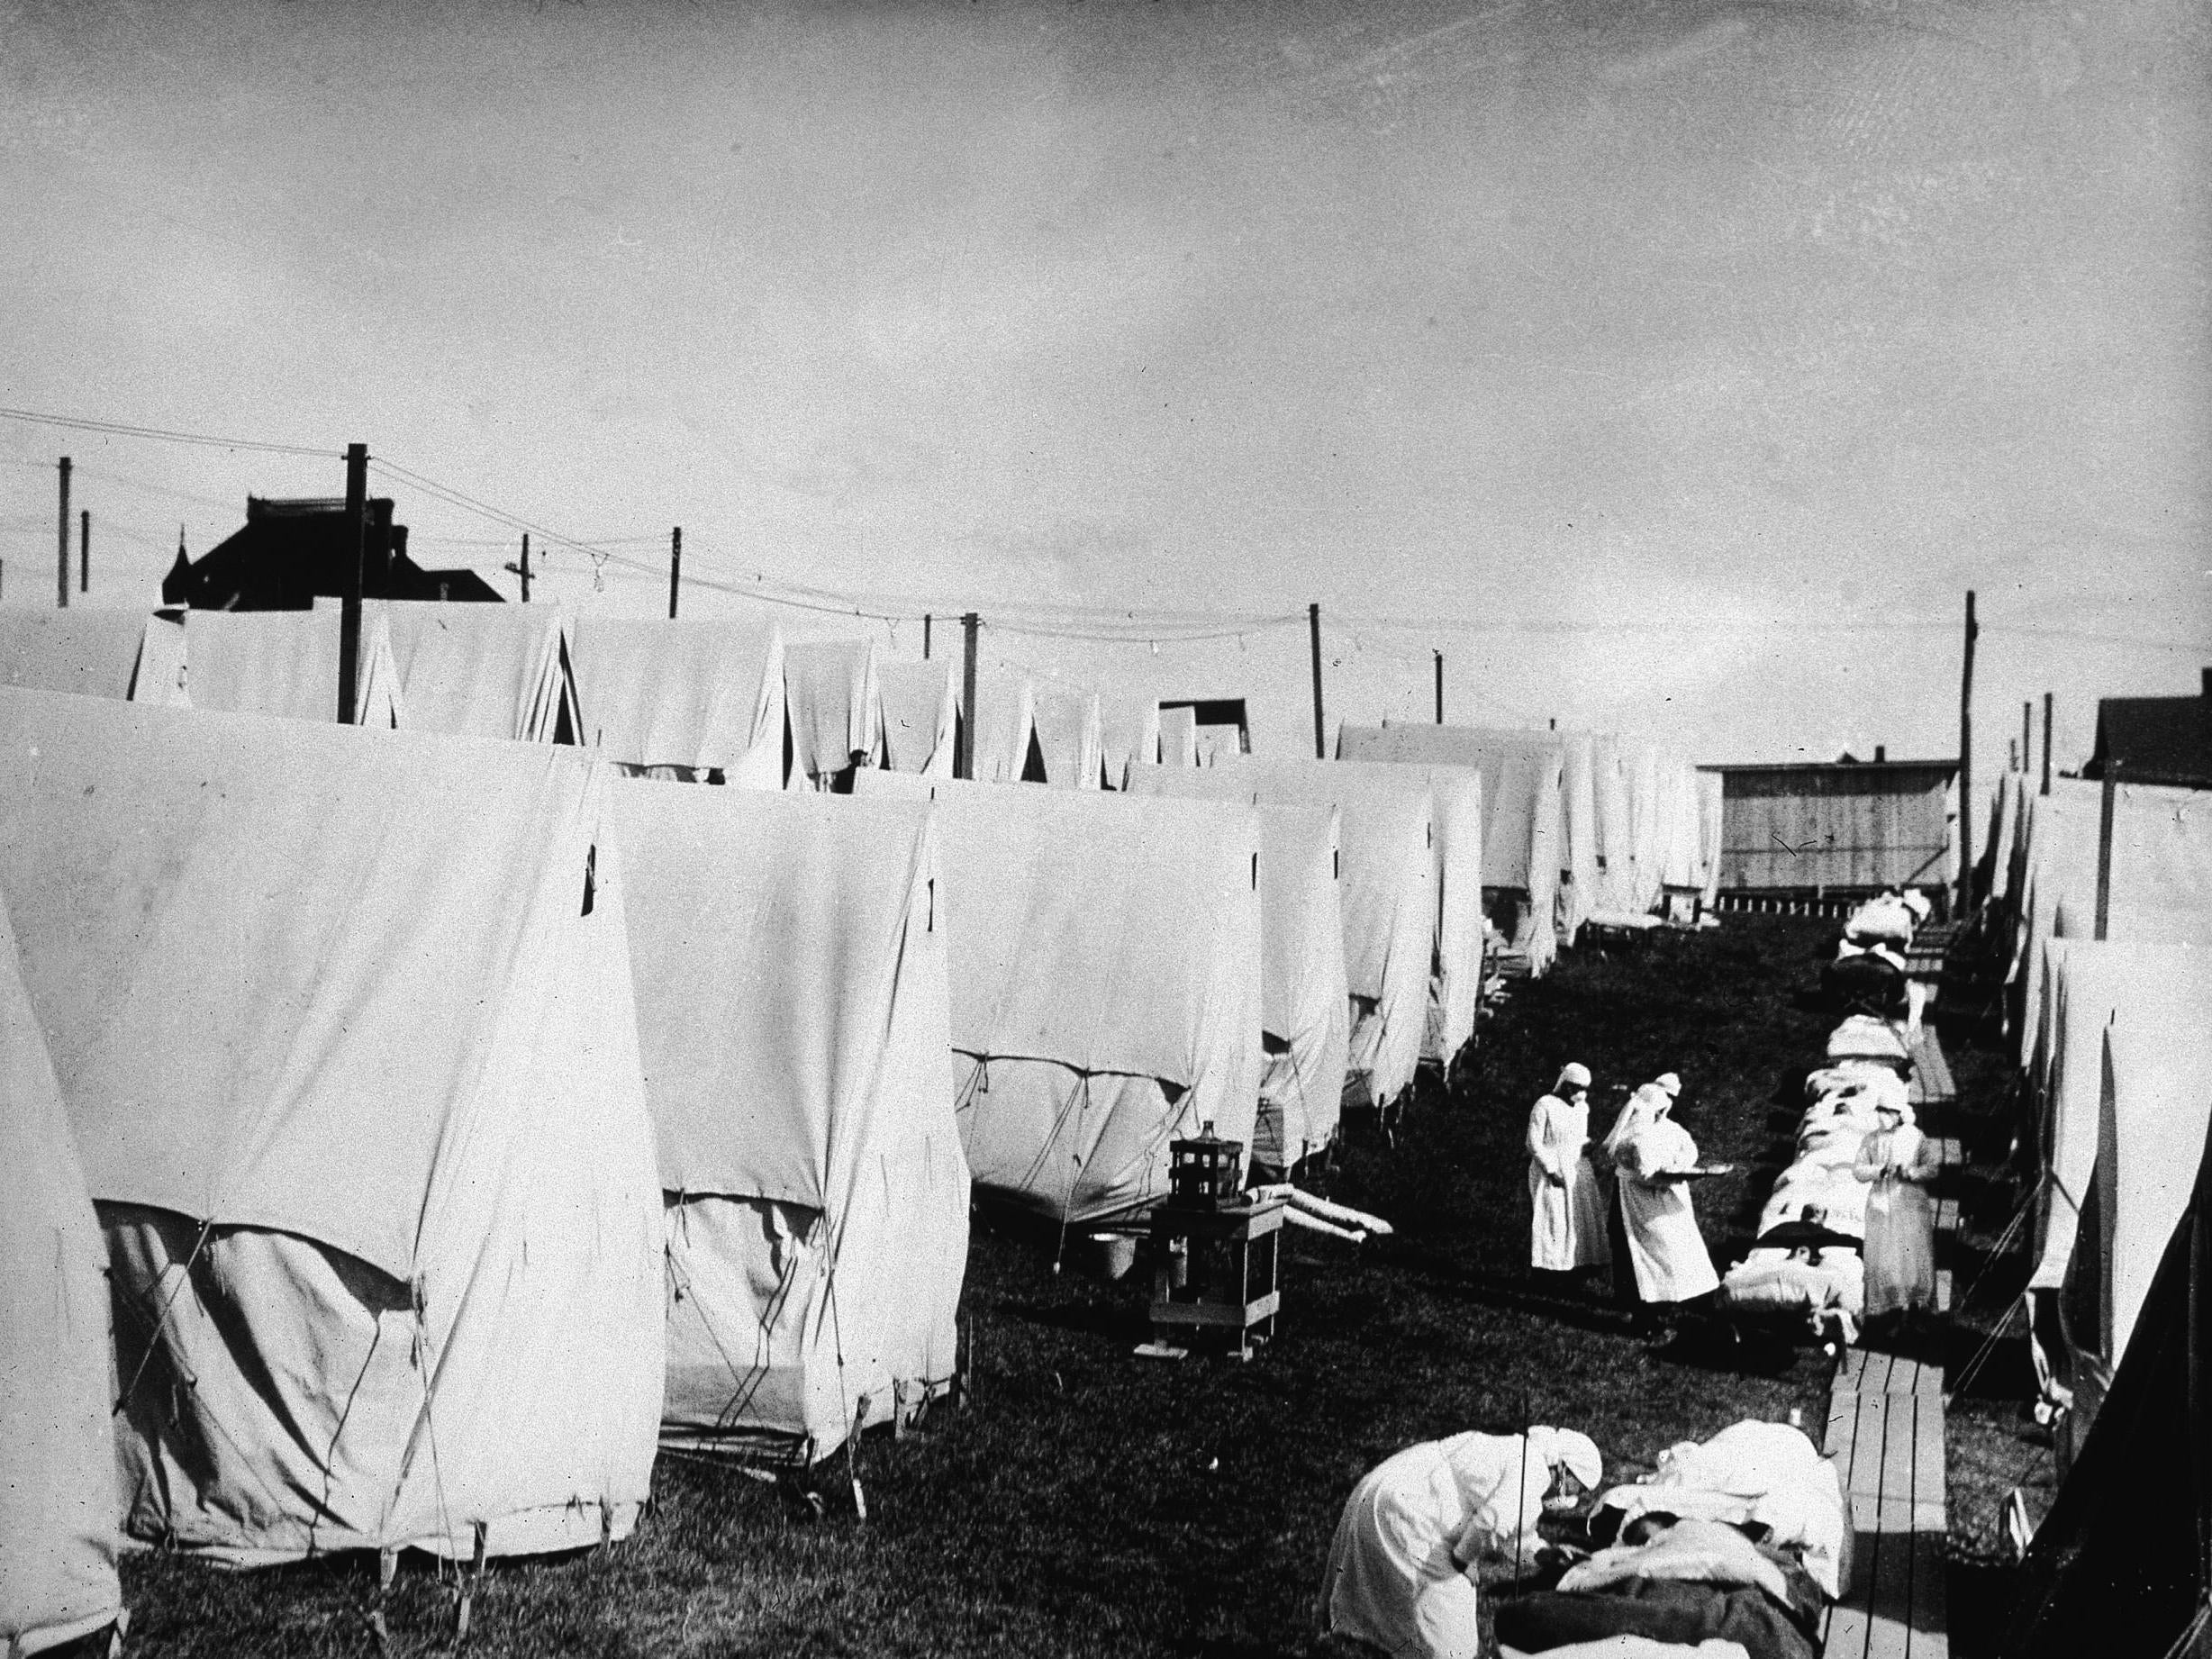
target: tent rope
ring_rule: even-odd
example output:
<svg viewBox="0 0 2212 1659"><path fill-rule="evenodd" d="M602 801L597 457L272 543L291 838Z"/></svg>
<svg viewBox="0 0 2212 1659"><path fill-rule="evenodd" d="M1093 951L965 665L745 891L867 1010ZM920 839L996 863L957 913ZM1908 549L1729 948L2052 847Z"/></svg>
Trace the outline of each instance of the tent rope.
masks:
<svg viewBox="0 0 2212 1659"><path fill-rule="evenodd" d="M2025 1304L2025 1299L2016 1299L2008 1309L2003 1318L1984 1340L1962 1373L1956 1383L1946 1391L1947 1399L1955 1399L1963 1394Z"/></svg>
<svg viewBox="0 0 2212 1659"><path fill-rule="evenodd" d="M1975 1276L1956 1305L1960 1310L1969 1304L1999 1260L2006 1255L2011 1243L2027 1219L2035 1201L2046 1183L2058 1185L2053 1174L2046 1169L2040 1174L2021 1200L2005 1228L1989 1252L1981 1269Z"/></svg>
<svg viewBox="0 0 2212 1659"><path fill-rule="evenodd" d="M1072 1212L1074 1189L1081 1163L1080 1154L1071 1151L1067 1181L1061 1208L1059 1232L1054 1262L1054 1273L1060 1273ZM1079 1074L1079 1088L1073 1099L1076 1108L1077 1143L1079 1147L1083 1111L1088 1108L1089 1073ZM1057 1122L1053 1139L1057 1140Z"/></svg>
<svg viewBox="0 0 2212 1659"><path fill-rule="evenodd" d="M441 1535L450 1549L455 1542L442 1477L432 1407L433 1384L431 1373L431 1343L428 1330L424 1276L417 1274L411 1286L415 1324L413 1360L422 1392L422 1412L431 1454ZM443 1562L438 1570L442 1577Z"/></svg>
<svg viewBox="0 0 2212 1659"><path fill-rule="evenodd" d="M188 1284L190 1273L208 1242L214 1224L211 1216L203 1221L198 1237L181 1270L148 1338L147 1346L130 1381L113 1404L110 1417L120 1415L130 1401L159 1346L160 1337L178 1298Z"/></svg>
<svg viewBox="0 0 2212 1659"><path fill-rule="evenodd" d="M863 1423L861 1402L854 1400L848 1382L836 1280L838 1259L840 1252L841 1230L830 1225L827 1210L823 1213L829 1247L827 1265L827 1297L830 1311L835 1357L839 1379L840 1402L852 1413L846 1442L848 1470L858 1517L866 1520L866 1504L858 1474L857 1444Z"/></svg>

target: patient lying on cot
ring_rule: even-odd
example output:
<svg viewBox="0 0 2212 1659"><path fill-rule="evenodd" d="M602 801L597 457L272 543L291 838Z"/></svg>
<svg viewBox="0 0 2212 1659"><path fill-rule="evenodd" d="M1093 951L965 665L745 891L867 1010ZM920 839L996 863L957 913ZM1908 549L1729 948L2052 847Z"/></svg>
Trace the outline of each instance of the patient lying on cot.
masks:
<svg viewBox="0 0 2212 1659"><path fill-rule="evenodd" d="M1507 1653L1554 1654L1605 1637L1633 1636L1689 1647L1711 1640L1736 1642L1754 1659L1812 1659L1819 1612L1849 1575L1850 1535L1836 1471L1801 1431L1789 1426L1746 1420L1705 1441L1670 1447L1649 1480L1605 1492L1592 1522L1592 1537L1612 1537L1616 1543L1568 1571L1551 1590L1500 1604L1496 1633Z"/></svg>
<svg viewBox="0 0 2212 1659"><path fill-rule="evenodd" d="M1546 1654L1608 1637L1634 1636L1693 1652L1707 1642L1734 1643L1751 1659L1815 1659L1818 1616L1826 1599L1798 1560L1738 1526L1652 1512L1625 1527L1620 1542L1566 1571L1555 1589L1501 1602L1495 1620L1503 1654Z"/></svg>

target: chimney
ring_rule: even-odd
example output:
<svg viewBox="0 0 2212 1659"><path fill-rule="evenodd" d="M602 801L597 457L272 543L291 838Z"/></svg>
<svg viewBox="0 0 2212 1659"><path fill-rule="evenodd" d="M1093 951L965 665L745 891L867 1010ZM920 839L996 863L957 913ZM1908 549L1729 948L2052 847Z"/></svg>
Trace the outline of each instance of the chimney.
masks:
<svg viewBox="0 0 2212 1659"><path fill-rule="evenodd" d="M1874 753L1874 760L1876 764L1881 764L1886 762L1886 745L1877 745Z"/></svg>

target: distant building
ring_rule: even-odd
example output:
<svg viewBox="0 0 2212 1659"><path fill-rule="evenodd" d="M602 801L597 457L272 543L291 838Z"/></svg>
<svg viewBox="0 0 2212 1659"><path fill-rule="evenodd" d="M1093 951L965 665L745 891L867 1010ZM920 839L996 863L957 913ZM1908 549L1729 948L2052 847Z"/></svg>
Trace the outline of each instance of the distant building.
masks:
<svg viewBox="0 0 2212 1659"><path fill-rule="evenodd" d="M2212 667L2202 670L2200 694L2193 697L2112 698L2099 700L2093 757L2082 767L2082 777L2101 780L2108 765L2117 765L2116 776L2127 781L2212 788Z"/></svg>
<svg viewBox="0 0 2212 1659"><path fill-rule="evenodd" d="M316 597L343 597L348 555L344 501L327 499L276 500L248 497L245 525L196 561L189 560L182 548L162 586L163 603L205 609L260 610L312 608ZM369 500L364 538L363 594L368 598L499 602L503 596L476 573L467 569L425 570L407 557L407 528L393 522L394 503L387 499Z"/></svg>
<svg viewBox="0 0 2212 1659"><path fill-rule="evenodd" d="M1847 753L1834 763L1706 766L1723 778L1723 820L1719 888L1721 899L1846 900L1903 885L1940 888L1955 880L1952 841L1953 798L1958 763L1951 759L1890 761L1879 748L1872 761L1861 761Z"/></svg>
<svg viewBox="0 0 2212 1659"><path fill-rule="evenodd" d="M1244 698L1191 699L1163 698L1160 702L1164 757L1171 747L1190 764L1210 765L1218 757L1251 753L1250 727Z"/></svg>

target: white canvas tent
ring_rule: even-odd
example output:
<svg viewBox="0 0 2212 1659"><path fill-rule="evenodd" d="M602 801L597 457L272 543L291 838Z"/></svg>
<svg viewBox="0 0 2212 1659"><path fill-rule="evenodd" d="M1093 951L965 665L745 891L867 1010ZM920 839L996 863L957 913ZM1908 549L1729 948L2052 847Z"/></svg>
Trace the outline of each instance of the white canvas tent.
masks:
<svg viewBox="0 0 2212 1659"><path fill-rule="evenodd" d="M983 782L1009 783L1021 782L1035 771L1031 763L1036 746L1035 712L1036 687L1029 675L987 664L978 666L975 711L962 709L962 717L970 723L973 780Z"/></svg>
<svg viewBox="0 0 2212 1659"><path fill-rule="evenodd" d="M1719 893L1725 816L1725 780L1720 773L1697 769L1692 772L1698 800L1700 867L1702 883L1701 904L1709 912L1717 903Z"/></svg>
<svg viewBox="0 0 2212 1659"><path fill-rule="evenodd" d="M1597 905L1600 888L1600 839L1597 796L1595 738L1589 733L1560 733L1563 762L1561 796L1564 844L1560 906L1564 937L1572 940Z"/></svg>
<svg viewBox="0 0 2212 1659"><path fill-rule="evenodd" d="M1339 736L1339 756L1346 760L1461 766L1481 775L1484 823L1480 867L1485 887L1516 890L1528 894L1528 909L1516 929L1513 946L1526 953L1532 974L1542 974L1553 960L1564 915L1560 878L1565 868L1566 848L1563 791L1566 748L1555 736L1432 725L1391 725L1376 728L1344 727Z"/></svg>
<svg viewBox="0 0 2212 1659"><path fill-rule="evenodd" d="M703 778L716 771L731 785L774 790L784 785L786 720L784 639L773 625L730 620L647 620L586 615L574 624L574 660L583 721L583 742L627 770L679 778Z"/></svg>
<svg viewBox="0 0 2212 1659"><path fill-rule="evenodd" d="M2212 793L2123 784L2115 792L2107 938L2126 943L2134 929L2143 938L2173 940L2201 937L2200 919L2212 916ZM2060 778L2050 795L2032 797L2011 977L2021 988L2019 1050L2024 1065L2035 1051L2041 1011L2038 996L2043 954L2051 938L2059 937L2062 911L2070 937L2094 935L2101 786Z"/></svg>
<svg viewBox="0 0 2212 1659"><path fill-rule="evenodd" d="M1340 892L1349 1024L1346 1097L1354 1105L1387 1105L1413 1083L1424 1044L1439 912L1435 793L1420 775L1321 761L1266 761L1246 757L1213 767L1132 767L1131 792L1190 799L1333 808L1339 813Z"/></svg>
<svg viewBox="0 0 2212 1659"><path fill-rule="evenodd" d="M408 730L452 735L541 742L576 742L582 730L580 703L575 682L570 622L557 606L479 603L379 601L367 607L385 627L400 683Z"/></svg>
<svg viewBox="0 0 2212 1659"><path fill-rule="evenodd" d="M2034 1082L2039 1101L2037 1141L2043 1165L2028 1283L2031 1347L2047 1396L2056 1399L2053 1379L2095 1380L2095 1366L2084 1373L2078 1356L2093 1352L2117 1363L2119 1349L2107 1346L2114 1323L2103 1242L2110 1234L2115 1214L2108 1184L2118 1173L2119 1128L2107 1074L2106 1039L2117 1030L2130 1051L2185 1057L2202 1048L2202 1009L2212 1005L2212 950L2165 945L2057 942L2046 952L2043 999L2046 1005ZM2130 1124L2152 1071L2140 1069L2124 1077ZM2077 1257L2085 1228L2091 1237L2086 1266ZM2186 1102L2174 1098L2162 1110L2186 1118Z"/></svg>
<svg viewBox="0 0 2212 1659"><path fill-rule="evenodd" d="M184 686L184 630L180 620L159 613L100 608L47 611L0 611L0 685L177 705L186 702Z"/></svg>
<svg viewBox="0 0 2212 1659"><path fill-rule="evenodd" d="M0 1178L7 1186L0 1209L0 1267L9 1288L0 1328L0 1653L28 1655L87 1636L120 1617L113 1433L110 1426L109 1316L105 1252L42 1033L24 993L13 932L0 904Z"/></svg>
<svg viewBox="0 0 2212 1659"><path fill-rule="evenodd" d="M1647 914L1650 902L1644 893L1637 865L1632 799L1636 762L1628 745L1614 737L1600 735L1592 739L1593 814L1597 889L1589 911L1591 915L1627 917Z"/></svg>
<svg viewBox="0 0 2212 1659"><path fill-rule="evenodd" d="M2116 1018L2106 1032L2099 1141L2099 1265L2097 1350L2107 1372L2118 1366L2156 1267L2194 1185L2194 1157L2201 1152L2212 1120L2212 1034L2202 1021L2207 1001L2200 995L2175 1011L2180 1020Z"/></svg>
<svg viewBox="0 0 2212 1659"><path fill-rule="evenodd" d="M326 724L157 710L91 699L0 692L0 884L110 1249L122 1410L116 1420L128 1530L239 1565L367 1546L508 1553L575 1547L628 1531L647 1495L664 1369L660 1200L639 1061L618 870L599 824L608 773L566 748L362 733Z"/></svg>
<svg viewBox="0 0 2212 1659"><path fill-rule="evenodd" d="M883 716L884 763L890 770L936 777L953 776L958 719L958 688L950 661L942 658L919 662L881 660L877 668Z"/></svg>
<svg viewBox="0 0 2212 1659"><path fill-rule="evenodd" d="M1285 1171L1331 1144L1337 1133L1349 1054L1348 999L1339 875L1339 813L1332 807L1260 806L1260 896L1263 954L1261 1009L1265 1053L1254 1160Z"/></svg>
<svg viewBox="0 0 2212 1659"><path fill-rule="evenodd" d="M791 788L829 788L831 780L855 765L878 765L883 745L883 712L877 653L874 642L864 638L795 642L785 647L784 676L793 750Z"/></svg>
<svg viewBox="0 0 2212 1659"><path fill-rule="evenodd" d="M1100 691L1101 743L1104 776L1108 788L1127 790L1132 764L1155 764L1161 759L1163 712L1154 690L1148 684L1106 686Z"/></svg>
<svg viewBox="0 0 2212 1659"><path fill-rule="evenodd" d="M694 1448L790 1451L810 1462L837 1448L850 1429L913 1412L953 1376L956 1314L966 1257L969 1177L954 1117L947 962L929 813L919 802L860 802L632 782L615 790L648 1101L655 1120L668 1235L668 1378L663 1442Z"/></svg>
<svg viewBox="0 0 2212 1659"><path fill-rule="evenodd" d="M1101 787L1103 770L1103 742L1101 699L1094 691L1041 679L1033 684L1032 718L1046 784L1060 788L1095 789Z"/></svg>
<svg viewBox="0 0 2212 1659"><path fill-rule="evenodd" d="M270 715L298 721L337 721L342 617L338 609L322 610L239 612L187 611L184 617L186 701L200 711ZM361 619L356 680L357 725L387 730L405 724L400 682L384 620L374 609L365 609Z"/></svg>
<svg viewBox="0 0 2212 1659"><path fill-rule="evenodd" d="M1092 1220L1165 1195L1171 1140L1211 1124L1221 1138L1251 1144L1261 1072L1261 933L1256 870L1261 829L1250 808L1084 792L1013 788L862 771L855 793L931 799L943 884L940 896L952 975L952 1042L962 1138L976 1184L1066 1224Z"/></svg>

